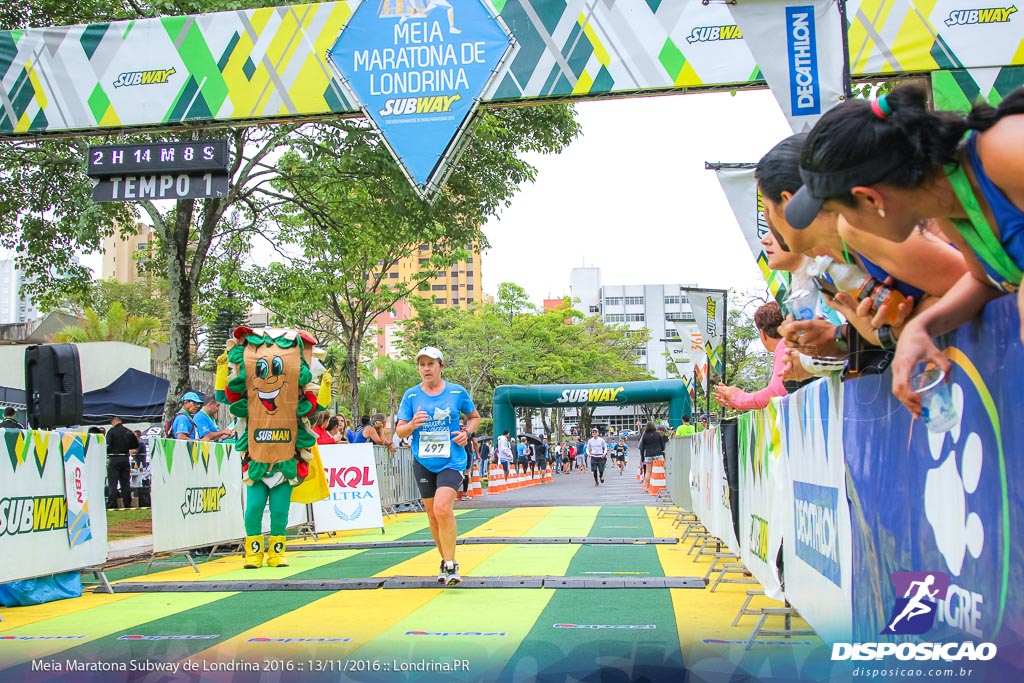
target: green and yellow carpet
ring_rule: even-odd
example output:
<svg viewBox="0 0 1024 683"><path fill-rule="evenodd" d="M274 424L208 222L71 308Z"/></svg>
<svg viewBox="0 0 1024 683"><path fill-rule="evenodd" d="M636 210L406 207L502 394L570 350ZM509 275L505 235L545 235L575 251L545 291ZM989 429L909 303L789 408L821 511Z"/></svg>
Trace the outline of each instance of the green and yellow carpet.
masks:
<svg viewBox="0 0 1024 683"><path fill-rule="evenodd" d="M776 680L797 679L808 657L819 659L822 649L817 638L800 638L796 645L742 649L755 620L750 616L730 626L751 584L722 584L714 594L705 588L432 588L352 590L243 590L220 592L85 593L82 598L3 610L0 625L0 681L218 680L222 681L523 680L681 681L687 676L743 671L756 676L768 666ZM711 560L695 561L688 544L475 543L458 546L457 556L463 576L542 576L595 578L634 577L703 577ZM436 577L440 556L432 547L309 548L309 542L306 549L289 552L287 568L242 569L241 557L218 558L199 564L200 573L187 566L142 574L142 564L107 574L116 583L302 580L410 576ZM668 517L658 518L653 507L629 506L462 510L457 513L460 538L548 537L635 538L680 536ZM430 540L425 514L407 514L387 524L385 529L320 539L320 545ZM760 596L752 606L780 606Z"/></svg>

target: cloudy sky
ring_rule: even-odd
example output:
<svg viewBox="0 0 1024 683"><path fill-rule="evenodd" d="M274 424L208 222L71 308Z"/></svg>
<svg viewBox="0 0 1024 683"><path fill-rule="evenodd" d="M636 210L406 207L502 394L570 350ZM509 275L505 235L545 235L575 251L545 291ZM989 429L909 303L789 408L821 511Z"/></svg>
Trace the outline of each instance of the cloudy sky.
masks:
<svg viewBox="0 0 1024 683"><path fill-rule="evenodd" d="M533 302L568 294L570 269L583 265L600 267L603 285L681 283L720 288L757 286L762 280L713 171L704 170L705 161L753 162L791 131L771 93L766 90L735 93L713 93L583 102L575 105L584 133L564 153L554 156L533 155L531 162L540 170L535 184L524 187L498 219L484 227L492 246L483 257L483 291L494 295L500 282L513 281L526 288Z"/></svg>

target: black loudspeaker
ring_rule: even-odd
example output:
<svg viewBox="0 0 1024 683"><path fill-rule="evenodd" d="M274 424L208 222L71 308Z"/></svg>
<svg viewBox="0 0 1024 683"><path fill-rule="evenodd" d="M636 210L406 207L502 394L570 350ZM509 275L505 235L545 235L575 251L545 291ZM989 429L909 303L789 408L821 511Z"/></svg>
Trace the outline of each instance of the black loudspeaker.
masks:
<svg viewBox="0 0 1024 683"><path fill-rule="evenodd" d="M28 420L33 429L50 429L81 424L83 412L83 397L79 355L76 347L71 344L30 345L25 352L25 385Z"/></svg>

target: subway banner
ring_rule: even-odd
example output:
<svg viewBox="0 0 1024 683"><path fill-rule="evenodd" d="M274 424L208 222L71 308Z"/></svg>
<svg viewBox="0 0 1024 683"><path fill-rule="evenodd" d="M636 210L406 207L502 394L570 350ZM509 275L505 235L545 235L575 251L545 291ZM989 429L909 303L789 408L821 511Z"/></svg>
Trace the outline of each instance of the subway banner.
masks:
<svg viewBox="0 0 1024 683"><path fill-rule="evenodd" d="M952 363L951 388L959 419L950 431L932 434L891 395L890 375L863 378L845 385L846 425L843 437L849 474L853 525L854 587L854 642L904 642L909 635L918 641L996 643L999 660L1016 672L1000 680L1019 680L1024 656L1024 546L1020 527L1024 505L1024 421L1020 420L1024 396L1024 357L1016 297L1006 296L988 305L981 316L938 342ZM908 577L929 588L920 618L908 619L901 608L907 597Z"/></svg>
<svg viewBox="0 0 1024 683"><path fill-rule="evenodd" d="M58 573L103 564L107 557L107 524L104 506L103 490L106 473L106 447L102 436L82 433L20 430L0 430L3 454L0 458L0 553L6 560L0 564L0 583Z"/></svg>
<svg viewBox="0 0 1024 683"><path fill-rule="evenodd" d="M794 132L808 131L822 114L845 98L845 84L843 52L843 28L837 0L792 0L786 3L775 0L737 0L728 5L737 25Z"/></svg>
<svg viewBox="0 0 1024 683"><path fill-rule="evenodd" d="M788 108L815 100L824 112L832 103L834 85L807 92L810 24L800 8L814 7L814 43L839 46L836 27L818 13L823 0L773 3L791 30L777 31L777 61L758 66L728 5L700 0L588 2L557 0L472 0L486 5L486 13L465 0L351 0L83 25L0 32L0 136L171 126L204 122L247 122L357 115L376 98L406 99L420 116L435 117L444 101L430 98L454 97L465 60L477 66L476 35L500 20L519 49L496 66L489 55L480 58L495 72L482 83L466 69L465 80L482 102L502 103L657 92L764 87L764 75L774 68L793 69L776 88L788 88ZM849 49L854 76L866 76L1024 65L1024 17L1011 2L1003 5L973 0L855 0L847 2ZM358 11L377 27L380 43L357 62L354 52L369 47L370 33L346 48L345 30ZM830 71L838 46L815 65L818 79ZM343 85L342 76L352 85L365 77L366 102L358 88ZM327 53L338 46L341 62L333 65ZM769 2L741 0L734 10Z"/></svg>
<svg viewBox="0 0 1024 683"><path fill-rule="evenodd" d="M777 424L778 416L778 403L773 401L763 410L743 412L738 419L739 520L740 538L739 551L744 564L763 587L767 597L780 601L784 599L777 561L782 545L783 522L792 505L788 492L790 482L786 459L781 457L780 435Z"/></svg>
<svg viewBox="0 0 1024 683"><path fill-rule="evenodd" d="M243 524L241 460L228 443L221 443L160 438L152 440L150 463L152 482L152 523L154 552L174 551L216 544L241 538L245 535Z"/></svg>
<svg viewBox="0 0 1024 683"><path fill-rule="evenodd" d="M769 268L765 251L761 241L769 231L763 198L755 180L754 174L755 164L731 164L729 165L718 165L714 169L747 244L754 256L757 265L773 297L781 304L789 291L790 273L783 271L775 271Z"/></svg>
<svg viewBox="0 0 1024 683"><path fill-rule="evenodd" d="M725 299L725 290L708 290L692 288L682 290L683 295L687 297L696 321L697 329L703 339L706 356L710 371L717 373L719 378L724 377L724 340L726 320ZM702 380L707 381L707 374Z"/></svg>
<svg viewBox="0 0 1024 683"><path fill-rule="evenodd" d="M849 641L852 630L852 574L850 505L847 500L846 470L844 460L844 424L851 418L844 413L838 377L834 376L814 382L777 401L780 414L780 427L788 481L782 497L790 503L788 513L781 515L786 598L826 642Z"/></svg>
<svg viewBox="0 0 1024 683"><path fill-rule="evenodd" d="M330 492L330 497L312 504L314 528L317 533L344 530L375 528L384 526L376 465L372 443L356 444L320 445L320 453Z"/></svg>

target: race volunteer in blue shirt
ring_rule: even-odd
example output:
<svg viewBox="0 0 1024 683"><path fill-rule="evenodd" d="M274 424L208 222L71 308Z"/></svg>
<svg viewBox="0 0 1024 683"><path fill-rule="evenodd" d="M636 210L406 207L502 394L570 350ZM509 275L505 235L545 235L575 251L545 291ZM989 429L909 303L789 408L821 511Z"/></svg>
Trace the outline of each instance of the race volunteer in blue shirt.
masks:
<svg viewBox="0 0 1024 683"><path fill-rule="evenodd" d="M173 438L185 440L192 440L200 438L193 416L197 414L203 405L203 399L196 392L188 392L182 398L182 408L175 416L172 423L169 436Z"/></svg>
<svg viewBox="0 0 1024 683"><path fill-rule="evenodd" d="M402 439L411 438L414 472L428 517L431 533L442 558L438 582L450 586L462 583L455 557L457 530L453 507L457 491L462 486L463 472L467 467L466 449L470 436L477 428L480 417L467 390L461 386L444 381L441 376L444 365L442 352L434 347L425 347L416 354L417 368L422 381L404 393L397 415L396 434ZM460 415L466 415L464 428L460 429Z"/></svg>

